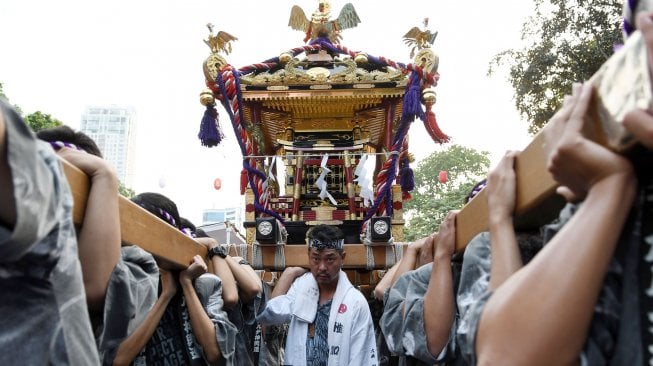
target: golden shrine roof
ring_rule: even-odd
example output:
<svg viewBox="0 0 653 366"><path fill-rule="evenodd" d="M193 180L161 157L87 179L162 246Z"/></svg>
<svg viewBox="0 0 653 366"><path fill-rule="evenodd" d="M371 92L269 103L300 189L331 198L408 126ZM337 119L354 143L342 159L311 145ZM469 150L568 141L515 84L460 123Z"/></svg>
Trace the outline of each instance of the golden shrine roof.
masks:
<svg viewBox="0 0 653 366"><path fill-rule="evenodd" d="M213 51L204 63L204 71L209 89L202 93L201 103L210 107L213 101L212 94L217 96L228 109L241 108L242 125L259 155L275 155L284 143L288 131L301 132L332 133L330 140L335 141L344 133L351 133L356 127L364 137L366 149L378 150L384 147L388 148L402 117L403 100L411 82L421 89L437 83L436 75L430 73L437 69L438 58L429 47L437 35L414 27L403 37L408 47L412 46L411 56L417 51L413 64L405 65L380 57L369 56L363 52L353 52L325 38L315 38L310 44L282 52L278 57L236 69L232 67L219 52L227 53L231 50L230 42L237 39L224 31L213 36L213 28L209 26L210 34L207 43ZM416 95L410 95L411 107L407 109L409 114L415 114L415 103L419 104L420 94L428 96L430 105L436 100L433 91L422 90ZM231 106L226 106L227 93Z"/></svg>

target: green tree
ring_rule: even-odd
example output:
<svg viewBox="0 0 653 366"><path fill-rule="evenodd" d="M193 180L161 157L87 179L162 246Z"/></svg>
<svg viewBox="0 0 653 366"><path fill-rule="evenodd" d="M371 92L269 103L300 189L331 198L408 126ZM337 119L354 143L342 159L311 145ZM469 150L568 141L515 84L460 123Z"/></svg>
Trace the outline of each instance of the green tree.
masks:
<svg viewBox="0 0 653 366"><path fill-rule="evenodd" d="M413 198L405 203L406 216L409 217L405 231L405 240L411 241L430 234L438 230L441 222L450 210L460 209L473 186L486 175L490 165L489 152L476 150L458 145L451 145L447 150L436 152L419 162L414 170L415 188L411 193ZM439 171L446 171L449 179L444 183L439 182Z"/></svg>
<svg viewBox="0 0 653 366"><path fill-rule="evenodd" d="M132 189L126 186L121 182L119 182L119 188L118 186L119 193L123 196L127 198L132 198L134 195L135 197L135 191Z"/></svg>
<svg viewBox="0 0 653 366"><path fill-rule="evenodd" d="M522 29L522 36L525 46L520 49L510 49L500 53L492 60L487 74L492 74L495 66L506 66L510 69L508 78L514 88L516 108L529 124L529 133L534 134L541 129L560 106L565 95L570 93L572 83L589 79L612 54L615 45L623 42L620 30L623 0L534 0L535 8L534 14L526 20Z"/></svg>
<svg viewBox="0 0 653 366"><path fill-rule="evenodd" d="M25 117L25 120L29 127L35 132L45 129L63 125L61 121L53 117L49 114L45 114L39 111L30 114Z"/></svg>

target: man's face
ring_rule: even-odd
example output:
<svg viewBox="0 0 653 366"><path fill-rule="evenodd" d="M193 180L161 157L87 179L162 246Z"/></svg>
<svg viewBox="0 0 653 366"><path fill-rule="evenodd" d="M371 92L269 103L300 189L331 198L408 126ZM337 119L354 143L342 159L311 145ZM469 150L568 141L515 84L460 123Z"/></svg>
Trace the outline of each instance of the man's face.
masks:
<svg viewBox="0 0 653 366"><path fill-rule="evenodd" d="M310 248L308 253L309 255L309 261L310 269L318 284L330 284L338 281L339 272L343 264L345 256L345 252L339 252L334 249L325 249L319 250L315 248Z"/></svg>

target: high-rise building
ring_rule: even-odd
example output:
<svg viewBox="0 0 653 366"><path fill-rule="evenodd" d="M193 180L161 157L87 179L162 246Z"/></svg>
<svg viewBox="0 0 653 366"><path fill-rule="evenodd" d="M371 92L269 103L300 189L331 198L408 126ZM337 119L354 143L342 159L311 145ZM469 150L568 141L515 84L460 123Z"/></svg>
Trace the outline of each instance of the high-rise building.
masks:
<svg viewBox="0 0 653 366"><path fill-rule="evenodd" d="M228 221L238 229L242 228L242 219L241 212L240 208L222 208L218 209L204 209L202 216L202 225L217 223L222 223Z"/></svg>
<svg viewBox="0 0 653 366"><path fill-rule="evenodd" d="M134 175L135 148L136 134L136 114L134 109L130 107L113 106L91 106L86 108L81 119L80 130L96 141L105 159L111 163L116 169L119 180L127 187L132 187Z"/></svg>

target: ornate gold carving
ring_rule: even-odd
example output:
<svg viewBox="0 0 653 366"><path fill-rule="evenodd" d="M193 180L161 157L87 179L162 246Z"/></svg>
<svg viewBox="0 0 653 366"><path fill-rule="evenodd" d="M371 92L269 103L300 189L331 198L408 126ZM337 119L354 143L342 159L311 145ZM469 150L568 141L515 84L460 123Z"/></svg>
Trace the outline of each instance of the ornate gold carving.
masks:
<svg viewBox="0 0 653 366"><path fill-rule="evenodd" d="M439 64L439 57L429 48L426 48L419 50L414 59L414 64L415 64L421 67L426 71L431 73L437 71Z"/></svg>
<svg viewBox="0 0 653 366"><path fill-rule="evenodd" d="M350 3L345 4L341 10L337 19L331 19L329 1L325 0L319 0L318 9L312 14L309 20L302 8L296 5L292 7L288 25L293 29L301 31L306 35L304 42L320 37L327 37L334 43L338 43L341 38L340 31L351 28L356 27L360 20L352 4Z"/></svg>
<svg viewBox="0 0 653 366"><path fill-rule="evenodd" d="M358 64L367 64L368 62L368 56L366 53L362 52L355 54L355 56L354 61Z"/></svg>
<svg viewBox="0 0 653 366"><path fill-rule="evenodd" d="M231 42L238 39L232 35L228 33L223 31L219 31L214 37L213 33L213 29L214 25L208 22L207 27L209 30L209 36L207 40L204 40L205 44L210 48L212 53L217 54L215 53L224 52L226 56L232 51Z"/></svg>
<svg viewBox="0 0 653 366"><path fill-rule="evenodd" d="M316 79L318 79L323 78L325 81L330 75L330 74L329 70L323 67L312 67L306 71L307 74Z"/></svg>
<svg viewBox="0 0 653 366"><path fill-rule="evenodd" d="M437 31L434 33L427 29L429 19L425 18L423 22L425 30L422 30L417 27L411 28L404 36L404 41L411 49L410 57L412 58L415 54L415 50L421 50L425 48L429 48L433 43L438 33Z"/></svg>
<svg viewBox="0 0 653 366"><path fill-rule="evenodd" d="M295 59L291 59L286 64L284 68L273 73L266 72L260 73L254 76L246 75L240 77L241 84L258 85L275 85L308 84L314 79L304 71L298 68L299 62Z"/></svg>
<svg viewBox="0 0 653 366"><path fill-rule="evenodd" d="M265 72L254 75L247 75L241 76L241 84L253 85L257 86L264 85L294 85L337 84L364 84L364 87L369 87L370 83L387 82L399 82L405 84L406 76L399 70L389 68L385 71L375 70L370 72L362 68L357 67L356 62L350 58L345 58L343 61L334 62L335 66L344 66L344 68L331 74L328 68L322 67L313 67L304 72L301 68L307 66L306 62L301 62L294 59L287 62L284 68L273 73Z"/></svg>
<svg viewBox="0 0 653 366"><path fill-rule="evenodd" d="M215 81L220 70L223 66L227 64L227 61L223 57L216 53L209 56L204 62L203 67L204 73L207 80Z"/></svg>
<svg viewBox="0 0 653 366"><path fill-rule="evenodd" d="M293 57L290 53L286 52L283 53L279 55L279 62L283 64L284 64L292 60L293 58Z"/></svg>

